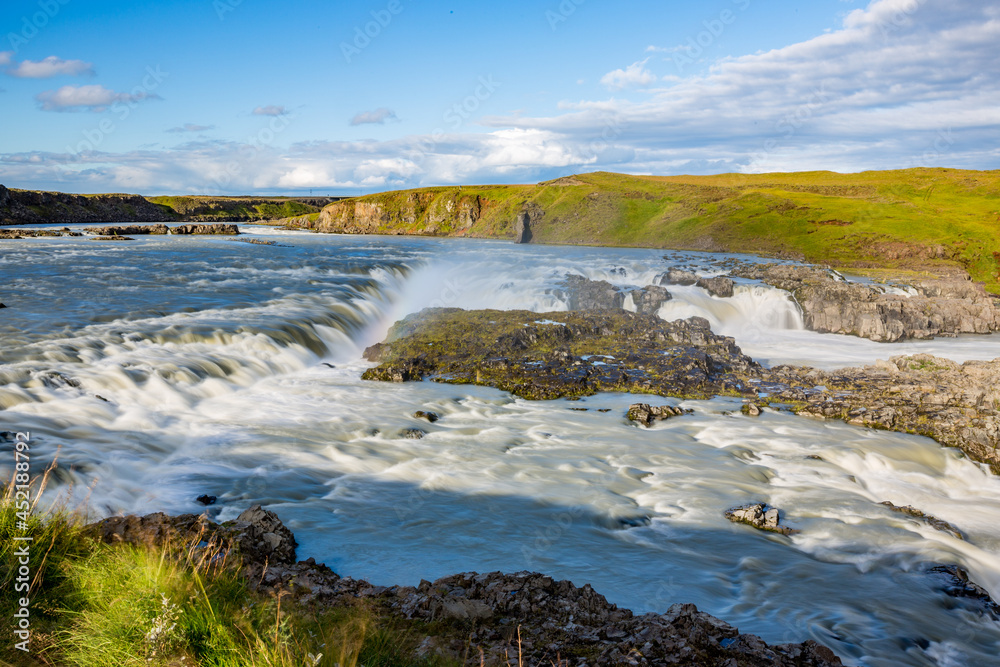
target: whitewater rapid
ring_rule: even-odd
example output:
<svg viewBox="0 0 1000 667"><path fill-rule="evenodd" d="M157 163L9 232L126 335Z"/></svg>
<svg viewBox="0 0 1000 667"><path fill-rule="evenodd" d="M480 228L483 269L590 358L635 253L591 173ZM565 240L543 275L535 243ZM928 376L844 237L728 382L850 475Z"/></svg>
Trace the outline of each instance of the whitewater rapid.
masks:
<svg viewBox="0 0 1000 667"><path fill-rule="evenodd" d="M1000 624L944 595L925 571L931 564L958 563L995 596L1000 598L1000 477L928 439L767 412L759 419L743 417L732 399L682 402L695 413L644 430L623 419L633 395L605 394L578 401L526 402L494 389L426 383L396 385L361 381L363 348L381 339L394 321L427 306L565 311L558 283L570 272L628 287L652 284L670 265L717 275L726 256L648 250L527 246L485 241L325 236L248 227L286 246L257 246L210 238L158 237L111 245L70 238L0 242L1 300L10 307L0 312L0 430L32 431L39 466L58 455L56 483L51 491L88 505L92 514L204 511L193 499L204 492L220 498L211 515L226 520L258 501L277 511L300 540L299 557L315 556L341 574L406 585L466 570L534 570L592 585L612 601L638 611L664 611L673 602L689 602L773 643L815 638L855 665L990 665L1000 651ZM742 282L732 298L716 298L697 287L667 286L673 296L658 312L666 319L700 315L763 364L796 363L832 368L925 351L959 360L1000 357L1000 336L980 336L890 345L803 330L801 314L784 291ZM776 505L799 533L787 539L728 523L722 510L752 500ZM962 529L965 542L880 506L882 500L919 508ZM442 417L433 425L412 416L419 409ZM403 437L413 427L427 432L419 441ZM8 475L12 465L0 459L0 474Z"/></svg>

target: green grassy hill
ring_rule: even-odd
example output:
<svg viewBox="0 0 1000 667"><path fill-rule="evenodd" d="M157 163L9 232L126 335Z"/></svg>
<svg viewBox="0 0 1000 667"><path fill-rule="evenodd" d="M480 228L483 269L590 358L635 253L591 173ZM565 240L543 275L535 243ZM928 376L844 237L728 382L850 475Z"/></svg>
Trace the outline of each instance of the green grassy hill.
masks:
<svg viewBox="0 0 1000 667"><path fill-rule="evenodd" d="M328 232L453 235L512 239L518 213L528 210L534 242L606 245L749 252L795 258L847 268L930 269L958 264L993 291L1000 291L1000 171L983 172L948 169L913 169L849 174L818 172L673 177L633 176L600 172L563 178L535 185L443 187L376 194L330 204L311 227Z"/></svg>

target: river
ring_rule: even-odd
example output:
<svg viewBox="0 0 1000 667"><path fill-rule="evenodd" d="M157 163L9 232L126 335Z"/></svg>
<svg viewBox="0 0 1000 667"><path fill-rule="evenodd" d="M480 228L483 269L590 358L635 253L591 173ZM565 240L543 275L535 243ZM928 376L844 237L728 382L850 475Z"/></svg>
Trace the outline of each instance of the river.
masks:
<svg viewBox="0 0 1000 667"><path fill-rule="evenodd" d="M247 226L243 231L281 245L251 245L222 238L166 236L111 243L68 237L0 242L0 395L0 430L32 432L35 470L58 455L59 467L48 492L99 517L115 513L202 512L194 498L205 493L220 497L209 514L224 521L256 502L276 511L300 540L299 557L324 561L341 575L408 585L462 571L531 570L593 586L615 603L643 613L686 601L774 644L815 638L853 665L997 665L1000 624L943 594L927 567L955 562L1000 600L1000 478L927 438L877 431L770 411L756 419L741 415L734 399L681 402L695 413L642 430L623 418L635 395L604 394L577 401L528 402L491 388L422 383L396 385L361 381L363 348L381 339L394 320L426 306L565 311L555 286L569 272L622 285L647 286L670 265L719 274L728 255L634 249L528 246L481 240L331 236ZM668 319L700 315L763 364L796 363L831 369L906 353L929 352L959 360L1000 358L1000 335L889 344L804 331L798 309L785 292L743 282L730 299L712 297L698 287L667 286L673 296L658 313ZM787 538L728 523L722 511L755 500L782 508L785 522L801 532ZM882 501L913 506L959 527L966 542L879 505ZM412 416L419 409L441 415L433 425ZM402 437L408 427L428 431L422 440ZM0 476L10 476L13 459L0 461Z"/></svg>

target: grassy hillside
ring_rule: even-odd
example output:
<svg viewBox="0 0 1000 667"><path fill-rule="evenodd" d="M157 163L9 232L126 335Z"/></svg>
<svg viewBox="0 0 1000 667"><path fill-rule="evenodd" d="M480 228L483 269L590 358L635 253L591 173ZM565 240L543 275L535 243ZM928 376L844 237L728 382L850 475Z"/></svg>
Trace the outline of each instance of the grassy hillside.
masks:
<svg viewBox="0 0 1000 667"><path fill-rule="evenodd" d="M317 207L292 198L211 197L192 196L161 196L148 198L151 202L168 208L185 220L210 222L240 220L252 221L263 220L275 220L318 212Z"/></svg>
<svg viewBox="0 0 1000 667"><path fill-rule="evenodd" d="M597 173L573 176L531 186L483 186L422 189L372 195L329 205L315 226L320 231L362 231L370 233L404 233L512 238L518 212L528 209L534 242L590 244L749 252L797 258L848 268L922 269L948 265L961 265L993 291L1000 291L1000 171L981 172L946 169L915 169L851 174L811 172L780 174L655 177ZM470 224L468 202L478 214Z"/></svg>

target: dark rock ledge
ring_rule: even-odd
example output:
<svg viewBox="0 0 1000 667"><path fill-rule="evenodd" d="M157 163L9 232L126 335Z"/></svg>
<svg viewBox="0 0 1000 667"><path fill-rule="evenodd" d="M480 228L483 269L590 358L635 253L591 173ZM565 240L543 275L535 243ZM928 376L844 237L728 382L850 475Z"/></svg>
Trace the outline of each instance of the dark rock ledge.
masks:
<svg viewBox="0 0 1000 667"><path fill-rule="evenodd" d="M843 664L830 649L812 641L770 646L754 635L742 634L735 628L689 604L674 604L665 613L638 615L615 606L588 585L581 587L536 573L462 573L432 582L423 581L417 586L376 586L364 581L341 577L313 559L295 562L295 538L274 513L255 505L241 514L237 520L219 525L197 515L170 516L159 514L108 518L88 528L102 542L174 546L189 548L218 547L238 553L242 560L241 570L250 586L266 594L278 595L308 609L363 605L379 614L405 622L416 621L412 631L422 633L432 626L435 634L421 641L422 650L460 660L471 644L475 665L481 664L478 649L482 649L484 665L508 665L508 655L517 658L520 645L522 664L530 666L559 664L576 666L677 665L724 667L827 667Z"/></svg>
<svg viewBox="0 0 1000 667"><path fill-rule="evenodd" d="M858 425L932 437L941 444L960 448L966 455L1000 473L1000 360L958 363L928 355L899 356L865 367L826 371L792 365L765 369L744 354L731 338L712 334L707 321L698 317L668 323L655 316L612 310L541 313L514 311L430 309L410 316L392 326L386 341L366 349L365 358L381 365L364 372L364 379L399 382L426 379L440 382L492 386L531 400L586 396L602 391L631 392L692 399L726 395L752 399L756 408L773 402L801 415L840 419Z"/></svg>
<svg viewBox="0 0 1000 667"><path fill-rule="evenodd" d="M108 237L130 235L240 235L238 224L216 223L214 224L190 224L180 225L170 229L166 224L90 227L84 229L88 233Z"/></svg>

